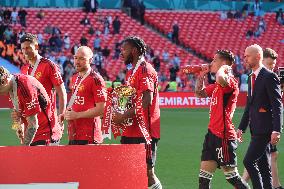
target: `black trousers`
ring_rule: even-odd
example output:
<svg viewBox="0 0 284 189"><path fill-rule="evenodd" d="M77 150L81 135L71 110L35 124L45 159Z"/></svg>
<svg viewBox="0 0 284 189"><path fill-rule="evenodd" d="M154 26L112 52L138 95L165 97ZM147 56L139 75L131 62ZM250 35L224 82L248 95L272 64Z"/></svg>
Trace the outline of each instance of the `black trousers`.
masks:
<svg viewBox="0 0 284 189"><path fill-rule="evenodd" d="M91 142L87 140L70 140L68 144L69 145L83 145L94 144L98 144L98 143L94 141L95 142Z"/></svg>
<svg viewBox="0 0 284 189"><path fill-rule="evenodd" d="M251 178L252 184L254 189L273 189L272 184L271 166L270 161L271 156L270 149L270 135L265 135L267 136L252 136L248 149L243 162Z"/></svg>

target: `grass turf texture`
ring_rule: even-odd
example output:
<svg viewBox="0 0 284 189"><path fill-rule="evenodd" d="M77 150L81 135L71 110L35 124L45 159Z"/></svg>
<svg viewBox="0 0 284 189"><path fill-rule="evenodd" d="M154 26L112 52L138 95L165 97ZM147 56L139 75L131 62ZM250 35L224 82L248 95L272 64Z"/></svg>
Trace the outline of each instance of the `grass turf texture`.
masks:
<svg viewBox="0 0 284 189"><path fill-rule="evenodd" d="M161 139L158 146L158 156L156 168L156 172L162 183L164 189L191 189L198 188L198 177L200 161L200 157L204 136L207 131L207 127L209 119L208 116L208 109L161 109ZM14 132L10 129L11 125L9 110L0 110L0 146L19 145L19 143ZM221 170L217 170L213 177L212 186L213 189L223 189L234 188L227 183ZM244 137L244 143L240 144L237 152L238 156L239 172L242 173L243 169L242 161L249 141L249 133L246 133ZM278 161L278 166L280 174L280 179L284 185L284 154L283 135L282 140L277 147L280 152L280 155ZM237 109L234 115L234 125L238 126L244 109ZM119 143L119 140L106 140L105 143ZM61 144L67 144L67 135L65 134Z"/></svg>

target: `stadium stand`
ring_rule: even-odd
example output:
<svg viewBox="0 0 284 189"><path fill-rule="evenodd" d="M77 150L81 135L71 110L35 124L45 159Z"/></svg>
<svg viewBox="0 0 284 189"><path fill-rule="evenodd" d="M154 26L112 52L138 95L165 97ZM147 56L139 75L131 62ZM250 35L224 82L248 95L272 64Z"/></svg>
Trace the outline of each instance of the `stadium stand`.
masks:
<svg viewBox="0 0 284 189"><path fill-rule="evenodd" d="M101 22L100 18L104 18L108 15L115 19L115 16L119 16L122 23L121 26L121 31L119 35L113 35L111 31L107 37L101 36L101 48L106 45L110 48L112 48L117 40L120 41L125 37L129 35L137 35L142 37L150 47L161 54L163 49L167 49L171 58L176 53L180 57L182 66L190 60L192 64L197 64L204 63L204 61L190 54L183 49L173 44L162 36L132 19L125 14L118 10L107 10L100 10L95 14L89 14L87 15L93 27L103 31L103 25ZM35 17L40 9L26 9L28 13L27 20L27 25L26 32L38 33L36 31L43 31L48 24L60 28L62 34L69 33L71 40L71 47L75 41L79 41L83 33L87 36L89 42L89 46L92 46L95 36L87 34L89 27L80 24L80 20L84 18L86 14L77 9L44 9L44 19L39 19ZM122 67L120 61L112 58L115 55L113 50L106 62L105 68L111 80L115 79L116 75ZM161 63L161 71L166 71L168 65ZM18 31L22 30L20 25L14 25L13 29ZM47 40L51 36L48 34L43 34L44 39Z"/></svg>
<svg viewBox="0 0 284 189"><path fill-rule="evenodd" d="M259 44L263 47L269 47L275 49L279 54L279 59L284 58L283 44L284 34L284 27L278 24L275 20L275 14L271 13L265 13L264 19L266 24L266 30L260 37L247 39L246 36L246 32L251 28L257 27L260 18L251 16L246 17L244 20L230 19L220 20L220 13L216 12L184 11L166 11L156 10L152 11L146 11L145 20L151 25L166 35L172 30L172 25L176 20L180 27L180 35L179 39L181 43L208 58L212 58L217 49L231 49L234 53L242 55L247 46L255 43Z"/></svg>

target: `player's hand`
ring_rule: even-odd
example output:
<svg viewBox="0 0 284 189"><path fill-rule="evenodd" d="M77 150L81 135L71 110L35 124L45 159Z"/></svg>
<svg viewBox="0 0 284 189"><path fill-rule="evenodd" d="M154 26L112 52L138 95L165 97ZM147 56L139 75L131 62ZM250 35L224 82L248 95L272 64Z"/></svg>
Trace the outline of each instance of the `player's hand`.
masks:
<svg viewBox="0 0 284 189"><path fill-rule="evenodd" d="M15 110L14 109L11 113L11 118L13 122L20 122L20 113Z"/></svg>
<svg viewBox="0 0 284 189"><path fill-rule="evenodd" d="M20 139L21 144L23 144L24 136L23 129L18 129L16 132L17 137Z"/></svg>
<svg viewBox="0 0 284 189"><path fill-rule="evenodd" d="M58 121L59 123L63 123L64 119L64 113L60 114L58 116Z"/></svg>
<svg viewBox="0 0 284 189"><path fill-rule="evenodd" d="M58 123L59 123L61 127L63 127L64 130L64 114L59 114L58 117Z"/></svg>
<svg viewBox="0 0 284 189"><path fill-rule="evenodd" d="M272 145L276 145L280 140L280 135L281 137L280 133L272 133L271 136L271 141L270 142Z"/></svg>
<svg viewBox="0 0 284 189"><path fill-rule="evenodd" d="M72 110L66 110L64 114L64 118L68 121L74 120L79 118L78 113Z"/></svg>
<svg viewBox="0 0 284 189"><path fill-rule="evenodd" d="M243 136L243 131L238 129L237 132L237 138L238 142L242 143L243 141L242 134Z"/></svg>
<svg viewBox="0 0 284 189"><path fill-rule="evenodd" d="M201 76L203 76L207 74L210 70L210 65L208 64L202 64L201 67L202 71L200 71L198 75Z"/></svg>
<svg viewBox="0 0 284 189"><path fill-rule="evenodd" d="M118 112L114 112L112 116L112 119L114 123L118 124L122 123L125 119L124 115Z"/></svg>

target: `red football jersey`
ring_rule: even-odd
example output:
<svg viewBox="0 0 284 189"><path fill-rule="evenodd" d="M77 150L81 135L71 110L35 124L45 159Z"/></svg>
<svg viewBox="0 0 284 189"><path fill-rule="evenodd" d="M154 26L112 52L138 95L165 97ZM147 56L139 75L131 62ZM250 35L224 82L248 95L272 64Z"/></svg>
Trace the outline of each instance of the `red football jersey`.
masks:
<svg viewBox="0 0 284 189"><path fill-rule="evenodd" d="M50 119L51 119L51 123L54 136L54 138L57 138L61 136L60 130L60 126L57 120L56 101L56 94L54 90L53 89L54 86L60 86L63 82L60 71L57 65L51 61L47 59L40 56L37 57L37 62L39 61L38 67L37 68L34 74L34 76L44 87L51 100L51 107L52 115ZM30 75L33 69L33 68L30 64L25 64L25 65L21 67L21 73L28 75Z"/></svg>
<svg viewBox="0 0 284 189"><path fill-rule="evenodd" d="M156 138L160 138L160 112L159 103L158 82L158 78L157 73L154 69L151 64L147 62L143 62L139 67L135 73L132 80L130 82L130 86L136 89L137 92L143 92L147 90L153 92L153 99L152 104L148 108L143 110L145 121L147 128L148 131L151 137ZM134 119L132 125L127 127L126 128L122 135L124 136L131 137L143 137L143 135L138 125L137 120ZM128 71L126 76L126 80L128 80L131 75L132 75L133 69L129 71Z"/></svg>
<svg viewBox="0 0 284 189"><path fill-rule="evenodd" d="M226 128L226 134L225 135L226 139L236 139L236 134L234 126L232 122L233 115L236 107L237 98L239 93L238 82L234 77L229 77L228 82L228 86L224 87L217 83L209 85L205 88L205 90L208 96L211 97L210 107L210 111L209 115L210 121L208 127L208 128L212 133L221 138L224 138L224 128ZM226 127L224 125L224 112L225 114L225 121ZM224 104L227 104L225 108L224 110Z"/></svg>
<svg viewBox="0 0 284 189"><path fill-rule="evenodd" d="M99 75L99 74L92 70L89 76L84 79L79 87L74 104L72 106L72 110L76 112L80 112L85 111L89 109L94 108L96 103L106 102L107 96L104 79ZM87 140L92 143L94 141L101 143L102 141L101 120L99 116L94 118L83 118L75 120L69 121L68 125L69 135L69 140ZM78 73L71 78L72 94L73 94L77 86L80 82L81 78Z"/></svg>
<svg viewBox="0 0 284 189"><path fill-rule="evenodd" d="M46 115L44 113L41 109L39 104L38 97L39 93L38 90L32 83L29 79L27 75L19 74L15 75L15 76L17 83L17 92L19 107L19 113L20 111L22 117L21 118L22 121L25 125L25 130L27 126L27 122L26 117L28 117L37 114L38 119L39 127L37 130L35 137L33 140L33 142L41 140L50 140L50 127L48 123L48 119L47 117L51 118L51 109L49 101L45 111Z"/></svg>

